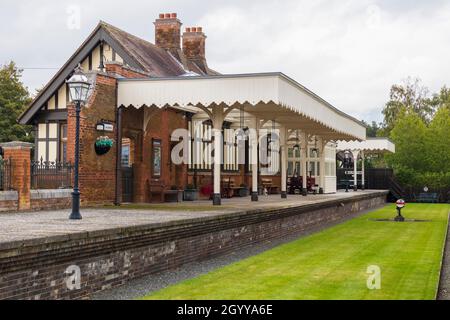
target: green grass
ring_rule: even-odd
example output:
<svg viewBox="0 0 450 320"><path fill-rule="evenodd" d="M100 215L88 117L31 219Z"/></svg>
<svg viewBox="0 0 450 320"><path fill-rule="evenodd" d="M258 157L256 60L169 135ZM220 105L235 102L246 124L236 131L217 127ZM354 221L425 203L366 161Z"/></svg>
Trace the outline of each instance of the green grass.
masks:
<svg viewBox="0 0 450 320"><path fill-rule="evenodd" d="M194 279L188 280L149 295L143 299L195 300L202 299L211 300L220 299L286 299L290 300L331 299L371 299L435 299L438 285L444 242L450 205L410 204L404 210L404 215L408 218L432 220L430 222L400 223L371 221L372 218L391 218L395 216L395 207L390 205L382 209L354 219L323 231L219 269ZM371 290L367 288L367 267L374 264L381 268L381 290Z"/></svg>

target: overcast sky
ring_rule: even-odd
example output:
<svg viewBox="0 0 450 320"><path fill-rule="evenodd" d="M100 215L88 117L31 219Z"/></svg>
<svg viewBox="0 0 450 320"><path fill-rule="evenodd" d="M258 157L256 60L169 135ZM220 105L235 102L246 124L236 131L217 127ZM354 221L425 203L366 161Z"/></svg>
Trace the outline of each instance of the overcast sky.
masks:
<svg viewBox="0 0 450 320"><path fill-rule="evenodd" d="M295 0L246 0L193 1L187 0L117 1L111 0L49 1L1 0L0 7L0 65L12 59L22 68L59 68L97 25L99 20L103 20L154 43L154 29L153 22L160 12L177 12L185 27L192 26L202 26L207 36L207 55L209 66L223 73L236 73L282 71L347 113L364 120L381 120L381 110L388 97L389 89L392 84L399 83L409 76L421 78L424 84L432 91L436 91L445 84L449 85L450 65L450 1L366 0L307 1ZM43 86L57 70L28 70L24 70L24 81L31 91ZM80 11L80 26L73 18L76 11Z"/></svg>

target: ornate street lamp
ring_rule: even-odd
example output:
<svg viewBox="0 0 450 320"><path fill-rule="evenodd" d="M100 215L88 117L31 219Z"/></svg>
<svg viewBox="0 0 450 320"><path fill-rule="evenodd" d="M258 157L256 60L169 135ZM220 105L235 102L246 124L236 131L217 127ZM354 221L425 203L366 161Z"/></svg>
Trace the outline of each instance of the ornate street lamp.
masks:
<svg viewBox="0 0 450 320"><path fill-rule="evenodd" d="M68 88L69 86L70 101L75 104L76 110L76 122L75 145L74 187L72 195L72 212L70 216L70 220L81 220L82 218L80 211L80 203L79 180L79 143L80 121L81 106L86 103L90 86L89 80L79 64L72 76L67 82Z"/></svg>
<svg viewBox="0 0 450 320"><path fill-rule="evenodd" d="M395 219L396 222L404 222L405 220L406 219L402 216L401 211L406 205L406 204L405 200L401 199L399 199L396 203L397 213L397 217Z"/></svg>

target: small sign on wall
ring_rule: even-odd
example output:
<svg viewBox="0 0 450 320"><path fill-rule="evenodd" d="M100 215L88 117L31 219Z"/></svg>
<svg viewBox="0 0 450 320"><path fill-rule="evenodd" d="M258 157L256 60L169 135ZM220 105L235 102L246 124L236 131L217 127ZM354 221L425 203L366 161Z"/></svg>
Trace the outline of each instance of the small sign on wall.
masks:
<svg viewBox="0 0 450 320"><path fill-rule="evenodd" d="M114 125L109 123L98 123L96 126L96 130L102 132L113 132L114 130Z"/></svg>

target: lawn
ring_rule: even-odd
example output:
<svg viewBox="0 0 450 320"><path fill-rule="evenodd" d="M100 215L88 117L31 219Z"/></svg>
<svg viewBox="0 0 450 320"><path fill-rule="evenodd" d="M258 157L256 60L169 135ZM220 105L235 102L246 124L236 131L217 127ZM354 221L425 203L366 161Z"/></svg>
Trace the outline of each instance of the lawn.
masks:
<svg viewBox="0 0 450 320"><path fill-rule="evenodd" d="M400 223L373 221L369 219L390 218L395 217L395 208L391 205L312 235L219 269L194 279L188 280L149 295L145 299L195 300L250 299L286 299L290 300L331 299L371 299L435 299L439 279L442 255L448 220L450 205L440 204L409 204L404 210L404 214L407 218L432 220L428 222ZM372 265L380 266L381 272L381 290L371 290L367 289L367 268Z"/></svg>

